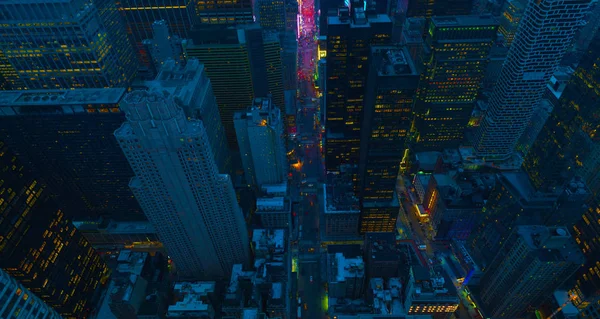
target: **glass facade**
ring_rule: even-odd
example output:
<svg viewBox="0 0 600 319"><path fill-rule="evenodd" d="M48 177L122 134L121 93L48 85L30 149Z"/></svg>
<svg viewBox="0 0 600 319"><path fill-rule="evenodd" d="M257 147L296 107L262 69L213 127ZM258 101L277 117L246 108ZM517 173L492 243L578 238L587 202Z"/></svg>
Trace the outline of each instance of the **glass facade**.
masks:
<svg viewBox="0 0 600 319"><path fill-rule="evenodd" d="M49 191L60 196L62 205L71 214L70 218L78 220L95 220L102 216L118 220L146 220L128 185L129 180L133 173L112 133L125 121L125 116L118 107L118 103L125 93L125 89L97 89L21 91L4 92L5 101L0 102L0 135L5 137L7 143L15 152L32 170L46 181L50 187Z"/></svg>
<svg viewBox="0 0 600 319"><path fill-rule="evenodd" d="M237 25L251 23L254 21L252 9L252 0L228 0L224 1L216 0L196 0L196 14L201 24Z"/></svg>
<svg viewBox="0 0 600 319"><path fill-rule="evenodd" d="M497 20L490 16L458 16L456 17L433 17L429 25L424 62L417 102L415 108L415 148L420 151L436 150L457 146L462 140L473 109L475 100L486 69L488 54L495 38L498 26Z"/></svg>
<svg viewBox="0 0 600 319"><path fill-rule="evenodd" d="M61 314L63 318L76 319L86 317L92 308L92 299L104 276L108 275L108 268L84 237L79 233L59 207L49 195L49 189L41 182L32 178L16 157L9 152L5 144L0 142L0 255L0 267Z"/></svg>
<svg viewBox="0 0 600 319"><path fill-rule="evenodd" d="M0 20L2 24L0 31L0 71L5 82L3 86L9 89L58 89L120 87L127 87L135 74L134 54L126 35L124 26L113 0L99 0L95 1L75 0L66 2L50 0L41 2L0 2Z"/></svg>

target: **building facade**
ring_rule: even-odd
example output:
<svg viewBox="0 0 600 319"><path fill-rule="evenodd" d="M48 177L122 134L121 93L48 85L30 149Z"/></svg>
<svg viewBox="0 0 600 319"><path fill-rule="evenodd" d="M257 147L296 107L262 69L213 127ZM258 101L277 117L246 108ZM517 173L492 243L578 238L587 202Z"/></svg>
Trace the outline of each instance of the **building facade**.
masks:
<svg viewBox="0 0 600 319"><path fill-rule="evenodd" d="M138 221L146 219L128 186L128 181L133 173L116 140L112 133L125 121L125 115L117 105L125 95L125 89L119 88L101 89L47 90L4 91L0 98L0 135L5 136L5 141L21 160L38 176L42 177L49 186L48 191L60 197L61 204L71 219L93 221L101 217L117 220Z"/></svg>
<svg viewBox="0 0 600 319"><path fill-rule="evenodd" d="M15 1L0 2L0 19L4 24L0 31L0 70L3 80L7 82L5 86L10 89L64 89L118 87L128 87L135 74L136 66L134 53L128 40L124 25L113 0L103 0L91 2L83 0L53 1Z"/></svg>
<svg viewBox="0 0 600 319"><path fill-rule="evenodd" d="M94 306L92 300L104 277L108 275L109 270L104 262L87 241L71 223L67 216L51 197L46 185L31 176L27 170L9 150L6 145L0 141L0 180L4 182L0 186L0 225L0 268L40 298L49 306L53 307L63 318L74 319L86 317ZM15 310L3 307L10 306L11 302L0 307L9 312ZM17 297L24 297L16 295L12 305L22 302ZM33 302L38 298L31 296ZM10 317L2 315L3 319Z"/></svg>
<svg viewBox="0 0 600 319"><path fill-rule="evenodd" d="M256 96L266 97L268 93L272 94L273 103L283 111L285 103L284 95L281 45L276 34L267 33L263 35L262 29L257 25L250 25L233 27L223 26L202 27L192 31L191 40L184 43L184 53L187 58L196 58L205 65L206 72L211 81L227 137L229 146L234 149L238 148L233 121L234 112L246 110Z"/></svg>
<svg viewBox="0 0 600 319"><path fill-rule="evenodd" d="M512 232L490 266L482 277L480 297L484 312L487 316L495 318L518 318L524 316L527 312L540 306L543 301L547 298L583 264L585 259L575 242L565 227L526 226L517 226Z"/></svg>
<svg viewBox="0 0 600 319"><path fill-rule="evenodd" d="M400 5L407 8L406 15L409 17L419 17L430 18L434 16L445 16L466 15L470 14L473 6L473 0L460 0L456 1L436 0L400 0L405 5Z"/></svg>
<svg viewBox="0 0 600 319"><path fill-rule="evenodd" d="M0 315L4 318L18 318L20 315L22 318L39 319L58 319L62 318L55 310L46 304L34 294L29 291L26 287L21 284L1 269L0 270L0 303L2 306L0 309Z"/></svg>
<svg viewBox="0 0 600 319"><path fill-rule="evenodd" d="M286 1L282 0L258 0L254 2L255 8L256 22L260 24L263 29L269 31L275 31L280 32L285 31L286 27Z"/></svg>
<svg viewBox="0 0 600 319"><path fill-rule="evenodd" d="M148 218L182 275L194 278L226 276L234 263L249 261L249 243L244 222L229 175L219 174L210 145L207 129L201 120L188 120L185 113L167 92L153 91L135 91L127 96L121 104L129 119L114 134L134 171L135 175L130 182L130 186Z"/></svg>
<svg viewBox="0 0 600 319"><path fill-rule="evenodd" d="M281 183L287 179L287 168L288 164L283 137L283 124L282 115L280 109L276 107L270 97L264 98L255 98L252 104L246 112L239 112L234 115L234 124L247 184L260 187L267 184L277 184Z"/></svg>
<svg viewBox="0 0 600 319"><path fill-rule="evenodd" d="M415 149L422 151L439 150L444 148L455 147L463 140L465 130L473 111L475 100L487 66L488 54L494 42L498 27L498 22L493 16L467 16L433 17L429 23L424 60L424 71L421 76L420 88L415 107L415 125L416 135L414 139Z"/></svg>
<svg viewBox="0 0 600 319"><path fill-rule="evenodd" d="M523 164L525 171L530 175L535 186L545 188L560 187L569 179L575 176L581 177L595 196L600 193L600 143L596 130L599 124L598 115L600 91L596 88L600 85L600 71L597 66L600 61L600 45L593 41L567 85L549 117L532 146Z"/></svg>
<svg viewBox="0 0 600 319"><path fill-rule="evenodd" d="M504 44L506 47L510 47L519 26L519 24L527 6L528 2L524 0L509 0L505 2L504 8L502 14L499 18L500 22L499 32L503 35L504 40Z"/></svg>
<svg viewBox="0 0 600 319"><path fill-rule="evenodd" d="M214 0L197 0L195 6L197 18L200 24L223 25L236 25L253 23L252 0L238 0L226 2Z"/></svg>
<svg viewBox="0 0 600 319"><path fill-rule="evenodd" d="M371 50L370 45L384 45L389 43L391 39L392 22L387 15L367 14L361 8L354 10L353 15L347 8L339 10L338 16L328 17L326 85L325 125L326 131L324 135L326 171L340 173L343 169L350 180L356 180L358 164L360 156L360 145L363 110Z"/></svg>
<svg viewBox="0 0 600 319"><path fill-rule="evenodd" d="M524 131L534 111L545 91L546 85L571 43L576 31L582 24L584 15L587 11L590 1L586 0L572 0L561 2L550 0L544 0L529 3L519 24L519 28L512 43L505 63L490 99L488 108L485 113L480 126L475 134L473 145L477 154L487 160L503 160L511 157L517 142Z"/></svg>

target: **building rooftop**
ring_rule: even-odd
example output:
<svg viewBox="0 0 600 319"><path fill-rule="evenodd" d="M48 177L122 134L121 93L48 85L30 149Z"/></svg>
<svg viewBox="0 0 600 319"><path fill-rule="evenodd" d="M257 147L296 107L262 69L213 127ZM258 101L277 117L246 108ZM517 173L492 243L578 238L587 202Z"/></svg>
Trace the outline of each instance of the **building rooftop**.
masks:
<svg viewBox="0 0 600 319"><path fill-rule="evenodd" d="M369 27L371 23L390 23L392 22L388 15L382 14L367 16L362 8L355 10L354 16L352 19L343 17L339 15L335 16L327 16L327 26L338 25L349 25L354 28L361 27Z"/></svg>
<svg viewBox="0 0 600 319"><path fill-rule="evenodd" d="M435 16L431 17L432 23L439 27L451 27L478 26L490 26L499 25L499 21L495 17L491 15L466 15L462 16Z"/></svg>
<svg viewBox="0 0 600 319"><path fill-rule="evenodd" d="M346 182L338 175L329 174L327 178L327 183L323 188L325 203L325 214L329 213L333 214L338 213L360 213L358 198L355 195L352 182Z"/></svg>
<svg viewBox="0 0 600 319"><path fill-rule="evenodd" d="M78 230L83 231L91 231L112 234L142 234L155 233L154 227L148 222L122 222L112 221L105 226L97 223L78 222L76 221L72 223Z"/></svg>
<svg viewBox="0 0 600 319"><path fill-rule="evenodd" d="M383 54L383 62L378 71L378 76L393 76L404 75L402 76L410 75L419 76L410 55L405 47L395 46L372 46L371 51L375 54Z"/></svg>
<svg viewBox="0 0 600 319"><path fill-rule="evenodd" d="M345 257L342 253L335 253L335 259L337 263L337 268L336 281L341 282L346 280L347 278L364 277L364 263L362 257L358 256L354 258L349 258Z"/></svg>
<svg viewBox="0 0 600 319"><path fill-rule="evenodd" d="M262 191L266 193L267 195L276 194L286 194L287 192L287 183L282 183L280 184L274 184L262 185L261 187Z"/></svg>
<svg viewBox="0 0 600 319"><path fill-rule="evenodd" d="M255 250L267 250L271 248L278 250L285 250L285 231L282 229L271 230L259 229L253 229L252 241Z"/></svg>
<svg viewBox="0 0 600 319"><path fill-rule="evenodd" d="M401 300L402 288L401 280L398 278L390 278L385 284L383 278L373 278L370 282L370 289L372 290L373 298L373 310L376 314L388 316L391 315L404 315L405 313Z"/></svg>
<svg viewBox="0 0 600 319"><path fill-rule="evenodd" d="M120 250L117 260L118 264L116 270L121 273L128 273L139 276L141 274L144 267L145 263L149 256L148 252L135 252L128 250Z"/></svg>
<svg viewBox="0 0 600 319"><path fill-rule="evenodd" d="M175 284L174 289L175 294L181 299L174 304L168 307L168 312L170 316L172 313L187 312L199 312L208 311L213 307L205 302L204 301L209 293L214 293L215 289L215 282L181 282Z"/></svg>
<svg viewBox="0 0 600 319"><path fill-rule="evenodd" d="M93 104L115 104L119 102L126 92L126 88L82 88L73 90L33 90L11 91L3 91L0 95L0 106L39 105L70 105Z"/></svg>
<svg viewBox="0 0 600 319"><path fill-rule="evenodd" d="M286 207L290 205L286 205L286 201L284 197L261 197L256 199L256 203L257 211L282 211L284 212Z"/></svg>
<svg viewBox="0 0 600 319"><path fill-rule="evenodd" d="M550 262L571 262L577 264L583 264L585 259L579 248L566 227L552 227L533 225L521 225L516 228L517 232L525 242L529 249L537 252L538 257L541 261Z"/></svg>
<svg viewBox="0 0 600 319"><path fill-rule="evenodd" d="M414 267L415 281L413 293L413 301L446 302L459 303L459 298L456 289L449 276L441 266L438 265L429 270L424 267Z"/></svg>

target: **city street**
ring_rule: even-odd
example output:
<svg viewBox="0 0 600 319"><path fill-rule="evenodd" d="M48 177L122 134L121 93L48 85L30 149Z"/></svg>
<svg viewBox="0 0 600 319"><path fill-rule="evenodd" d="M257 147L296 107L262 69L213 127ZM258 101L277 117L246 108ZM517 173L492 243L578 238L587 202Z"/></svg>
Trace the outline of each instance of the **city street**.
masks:
<svg viewBox="0 0 600 319"><path fill-rule="evenodd" d="M316 90L314 86L315 62L317 54L317 45L315 41L316 27L314 9L314 4L312 0L303 0L299 2L298 74L298 110L296 118L297 131L295 152L296 156L292 171L292 190L296 190L294 197L299 199L296 209L298 244L293 250L296 254L298 269L298 293L301 318L324 318L326 314L324 306L324 284L327 278L322 278L319 230L319 210L318 193L322 191L322 186L324 167L320 150L320 125L317 121L318 102Z"/></svg>

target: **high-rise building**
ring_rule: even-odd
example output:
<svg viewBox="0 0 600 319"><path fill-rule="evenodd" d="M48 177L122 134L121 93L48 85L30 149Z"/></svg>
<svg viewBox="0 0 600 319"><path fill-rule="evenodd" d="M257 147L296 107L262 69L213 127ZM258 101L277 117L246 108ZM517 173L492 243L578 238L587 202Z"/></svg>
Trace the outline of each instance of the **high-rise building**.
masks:
<svg viewBox="0 0 600 319"><path fill-rule="evenodd" d="M3 91L0 95L0 134L8 145L25 164L48 184L48 192L60 196L61 205L73 220L96 220L100 217L106 217L117 220L146 220L127 183L133 173L112 133L125 121L125 115L117 105L125 95L127 90L121 88L101 89L45 90Z"/></svg>
<svg viewBox="0 0 600 319"><path fill-rule="evenodd" d="M205 65L206 72L211 81L216 98L227 137L230 147L237 148L237 141L233 121L234 112L245 110L251 104L255 96L267 96L270 92L274 104L283 110L285 105L282 68L281 45L276 33L263 33L261 28L257 24L233 27L221 26L201 27L192 32L191 39L184 44L184 54L189 58L196 58Z"/></svg>
<svg viewBox="0 0 600 319"><path fill-rule="evenodd" d="M154 81L145 82L146 87L170 93L175 100L178 106L182 108L187 118L192 119L202 120L208 136L209 142L214 159L220 173L225 174L231 174L231 159L223 126L215 97L213 93L211 82L208 78L203 65L197 59L189 59L184 67L173 60L165 62L162 66L161 70Z"/></svg>
<svg viewBox="0 0 600 319"><path fill-rule="evenodd" d="M178 63L183 62L183 51L182 44L183 40L179 36L173 35L169 32L168 23L164 20L159 20L152 23L153 34L152 38L143 40L142 44L143 44L152 63L147 66L152 71L151 74L155 74L159 72L162 66L166 61L171 59Z"/></svg>
<svg viewBox="0 0 600 319"><path fill-rule="evenodd" d="M252 1L250 0L219 1L215 0L196 0L195 3L196 14L200 24L208 24L233 25L237 25L251 23L254 21L252 9Z"/></svg>
<svg viewBox="0 0 600 319"><path fill-rule="evenodd" d="M530 175L535 186L547 188L560 187L572 176L581 176L595 196L600 194L600 137L597 132L600 123L598 119L600 104L599 99L600 71L597 67L600 63L600 44L593 41L566 87L524 161L523 166L525 170ZM600 41L600 36L595 38Z"/></svg>
<svg viewBox="0 0 600 319"><path fill-rule="evenodd" d="M404 2L408 2L406 15L409 17L419 17L430 18L434 16L445 16L466 15L470 14L473 6L473 0L456 0L451 1L445 0L400 0Z"/></svg>
<svg viewBox="0 0 600 319"><path fill-rule="evenodd" d="M278 184L287 180L287 161L285 147L283 137L283 122L281 110L274 105L269 96L265 98L255 98L252 105L244 112L236 112L234 116L234 124L247 184L260 187L267 184Z"/></svg>
<svg viewBox="0 0 600 319"><path fill-rule="evenodd" d="M194 5L195 1L191 0L154 0L150 1L128 0L115 1L119 11L124 20L129 38L134 47L141 67L151 70L153 64L149 53L143 43L144 40L151 39L156 32L153 24L157 21L163 21L173 35L184 39L188 37L188 33L195 21L196 17ZM147 75L152 76L156 74L154 71Z"/></svg>
<svg viewBox="0 0 600 319"><path fill-rule="evenodd" d="M0 74L7 83L6 87L12 89L63 89L82 88L127 87L135 74L136 65L134 53L128 40L122 20L118 13L114 0L101 0L92 2L83 0L69 0L27 1L11 0L0 2L0 19L4 24L0 31Z"/></svg>
<svg viewBox="0 0 600 319"><path fill-rule="evenodd" d="M33 177L4 144L0 142L0 200L1 204L0 209L0 267L7 273L57 311L64 318L72 319L85 318L93 307L92 300L103 279L108 273L108 267L83 236L76 230L60 207L51 197L47 186ZM2 308L8 304L3 302L0 307L0 317L5 318L13 318L4 314L14 309ZM17 290L13 305L17 304L26 292ZM0 288L0 301L3 294ZM26 306L22 311L28 311ZM2 288L8 289L10 285Z"/></svg>
<svg viewBox="0 0 600 319"><path fill-rule="evenodd" d="M482 215L468 240L468 246L474 261L483 269L490 266L494 257L508 237L516 225L533 225L560 226L570 227L579 221L586 209L585 203L590 194L585 185L576 179L567 182L565 186L552 189L535 189L525 172L505 172L498 176L498 181L492 190L482 211Z"/></svg>
<svg viewBox="0 0 600 319"><path fill-rule="evenodd" d="M504 5L504 8L502 14L499 18L500 22L499 32L503 35L504 39L504 46L509 47L514 39L516 33L526 8L528 4L528 0L507 0Z"/></svg>
<svg viewBox="0 0 600 319"><path fill-rule="evenodd" d="M415 108L415 127L417 134L414 148L424 151L435 150L458 146L463 139L465 131L474 107L475 100L487 66L488 54L496 37L498 22L493 16L466 16L434 17L430 19L426 44L426 52L423 58L425 70L422 74L419 92Z"/></svg>
<svg viewBox="0 0 600 319"><path fill-rule="evenodd" d="M518 140L527 126L530 118L545 91L546 85L572 41L574 35L581 24L590 2L589 0L569 0L563 1L541 0L529 3L519 24L519 28L512 43L499 78L489 101L489 105L474 138L474 147L477 154L487 160L505 160L511 157Z"/></svg>
<svg viewBox="0 0 600 319"><path fill-rule="evenodd" d="M360 154L358 175L359 181L358 193L362 203L361 214L361 233L368 232L387 232L394 230L399 209L398 201L395 195L395 189L399 169L406 150L407 135L411 128L413 107L419 76L406 48L391 46L372 46L370 59L369 74L366 80L366 89L360 141Z"/></svg>
<svg viewBox="0 0 600 319"><path fill-rule="evenodd" d="M128 121L115 131L115 135L135 173L130 185L143 210L174 262L180 274L194 278L211 277L221 277L230 273L233 264L249 261L249 243L244 218L239 207L229 174L219 174L215 161L207 129L202 120L187 119L184 110L178 106L174 96L159 89L153 89L148 91L133 91L119 105L126 112Z"/></svg>
<svg viewBox="0 0 600 319"><path fill-rule="evenodd" d="M286 30L286 9L285 0L257 0L254 1L256 20L264 30L269 31L275 31L280 32Z"/></svg>
<svg viewBox="0 0 600 319"><path fill-rule="evenodd" d="M583 216L582 220L573 227L574 235L582 251L586 258L586 264L577 272L576 283L573 292L581 300L585 300L590 297L596 295L600 292L600 277L598 272L600 269L600 225L597 216L600 212L600 200L596 198L590 202L590 206Z"/></svg>
<svg viewBox="0 0 600 319"><path fill-rule="evenodd" d="M41 319L61 319L62 317L52 308L46 304L34 294L21 284L1 269L0 270L0 306L0 316L3 318L18 318Z"/></svg>
<svg viewBox="0 0 600 319"><path fill-rule="evenodd" d="M358 165L364 102L369 66L369 57L371 53L370 45L384 45L389 43L391 38L392 23L388 16L376 14L367 14L360 8L355 10L351 17L348 8L339 9L339 16L328 17L328 26L326 68L326 87L325 124L326 129L325 138L325 156L326 168L328 172L336 172L345 171L351 179L356 179Z"/></svg>
<svg viewBox="0 0 600 319"><path fill-rule="evenodd" d="M537 307L547 298L583 264L585 259L566 227L524 226L517 226L503 244L502 248L482 277L481 284L480 299L485 316L495 318L520 318L528 311Z"/></svg>

